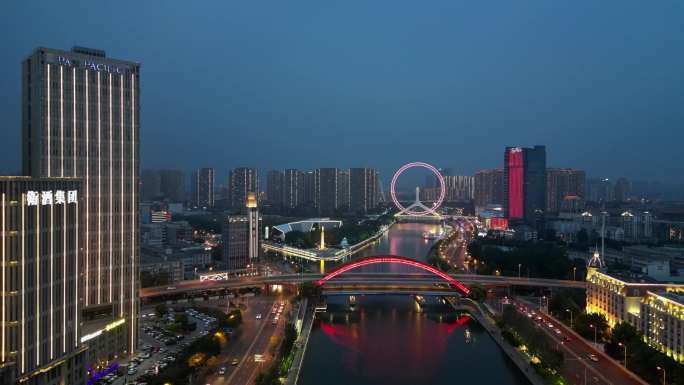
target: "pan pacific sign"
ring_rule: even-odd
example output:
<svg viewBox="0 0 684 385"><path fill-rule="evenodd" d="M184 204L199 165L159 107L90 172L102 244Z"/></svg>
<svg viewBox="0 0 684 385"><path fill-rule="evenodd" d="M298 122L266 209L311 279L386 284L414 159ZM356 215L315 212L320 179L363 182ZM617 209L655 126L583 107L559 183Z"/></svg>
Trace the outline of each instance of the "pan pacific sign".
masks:
<svg viewBox="0 0 684 385"><path fill-rule="evenodd" d="M58 55L53 57L52 63L60 65L95 71L122 75L131 73L131 68L127 66L100 62L94 59L80 59Z"/></svg>

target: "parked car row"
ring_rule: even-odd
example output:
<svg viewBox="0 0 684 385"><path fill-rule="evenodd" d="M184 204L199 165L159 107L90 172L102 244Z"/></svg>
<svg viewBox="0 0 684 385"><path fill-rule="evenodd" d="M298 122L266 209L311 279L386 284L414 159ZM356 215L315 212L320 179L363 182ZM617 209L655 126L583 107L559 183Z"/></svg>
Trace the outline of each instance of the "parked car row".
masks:
<svg viewBox="0 0 684 385"><path fill-rule="evenodd" d="M190 308L185 311L187 315L191 316L194 318L198 319L203 322L204 322L205 326L210 326L211 324L216 322L217 320L216 318L205 314L194 309Z"/></svg>

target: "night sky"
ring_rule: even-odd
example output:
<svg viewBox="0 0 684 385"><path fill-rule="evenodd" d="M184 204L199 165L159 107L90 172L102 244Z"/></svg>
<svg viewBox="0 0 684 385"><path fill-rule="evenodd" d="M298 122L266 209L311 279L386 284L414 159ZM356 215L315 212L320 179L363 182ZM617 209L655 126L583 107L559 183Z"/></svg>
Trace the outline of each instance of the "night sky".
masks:
<svg viewBox="0 0 684 385"><path fill-rule="evenodd" d="M468 174L481 168L502 167L505 145L547 144L549 166L582 168L592 175L681 183L684 157L684 2L673 0L474 1L436 0L423 2L398 0L345 1L223 1L209 3L205 2L139 1L4 1L0 7L0 40L3 50L0 71L0 172L15 173L21 169L20 61L38 46L68 49L75 45L104 49L110 57L141 61L141 110L142 167L192 168L214 166L222 177L230 167L253 166L261 169L371 166L381 169L386 184L392 171L408 161L420 160Z"/></svg>

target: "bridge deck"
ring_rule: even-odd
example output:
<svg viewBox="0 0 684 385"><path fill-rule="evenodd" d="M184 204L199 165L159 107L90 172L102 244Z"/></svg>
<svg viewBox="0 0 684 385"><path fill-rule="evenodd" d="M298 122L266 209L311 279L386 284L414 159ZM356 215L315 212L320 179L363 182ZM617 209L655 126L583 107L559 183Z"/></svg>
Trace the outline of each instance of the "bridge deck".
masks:
<svg viewBox="0 0 684 385"><path fill-rule="evenodd" d="M288 275L235 278L223 281L184 281L174 285L144 288L139 291L142 298L224 289L236 289L250 287L258 287L269 284L298 284L304 282L318 281L324 276L320 274L292 274ZM392 284L397 286L420 285L429 285L446 282L438 277L428 274L363 273L355 273L349 272L334 278L326 283L326 285L338 282L349 284ZM582 281L558 280L539 278L534 278L461 274L452 274L451 277L465 284L477 283L485 285L502 286L558 287L584 289L587 285Z"/></svg>

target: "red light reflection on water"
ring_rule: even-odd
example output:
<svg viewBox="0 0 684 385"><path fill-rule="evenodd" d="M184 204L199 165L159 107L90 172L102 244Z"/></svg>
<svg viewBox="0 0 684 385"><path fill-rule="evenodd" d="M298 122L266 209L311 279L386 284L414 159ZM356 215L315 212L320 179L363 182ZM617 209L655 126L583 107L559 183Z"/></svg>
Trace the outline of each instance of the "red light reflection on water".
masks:
<svg viewBox="0 0 684 385"><path fill-rule="evenodd" d="M424 382L433 376L438 376L444 359L450 335L470 320L470 316L464 315L450 323L438 323L419 316L409 322L401 321L395 323L392 316L389 320L383 316L382 322L374 322L372 313L363 315L360 323L348 324L333 324L321 321L320 329L331 341L345 350L341 357L333 358L341 362L346 371L355 375L368 378L371 382L401 384L408 384L420 380ZM408 334L407 327L411 330Z"/></svg>

